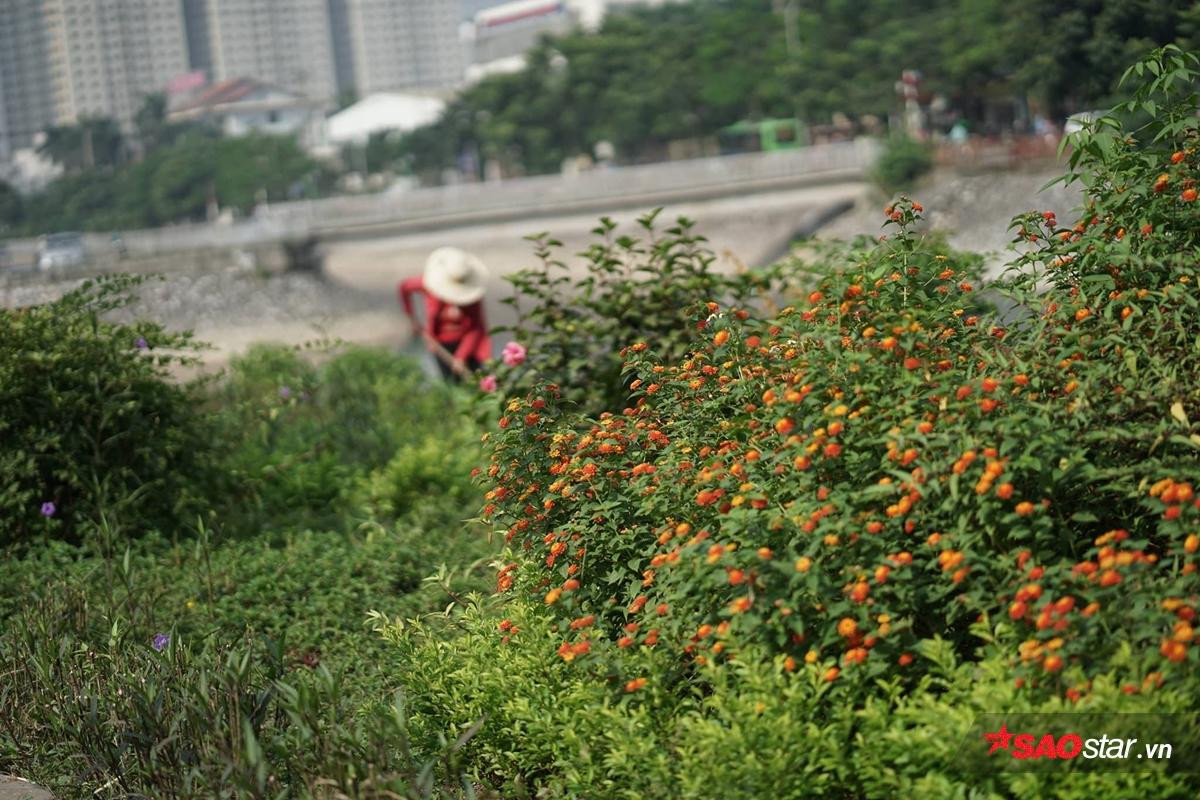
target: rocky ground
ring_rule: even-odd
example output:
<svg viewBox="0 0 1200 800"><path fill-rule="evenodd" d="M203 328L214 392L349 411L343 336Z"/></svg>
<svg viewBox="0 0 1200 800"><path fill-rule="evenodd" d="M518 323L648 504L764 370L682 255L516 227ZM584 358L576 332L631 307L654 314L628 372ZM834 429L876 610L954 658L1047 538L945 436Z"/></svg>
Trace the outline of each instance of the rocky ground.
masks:
<svg viewBox="0 0 1200 800"><path fill-rule="evenodd" d="M0 774L0 800L52 800L52 796L47 790L16 777Z"/></svg>
<svg viewBox="0 0 1200 800"><path fill-rule="evenodd" d="M224 325L289 323L301 320L320 320L381 307L380 297L333 284L316 275L299 273L267 274L251 270L232 268L220 273L176 275L151 278L140 287L136 301L128 308L125 316L148 316L178 329L203 329ZM82 281L72 280L53 283L0 287L0 303L11 307L46 302L79 285Z"/></svg>
<svg viewBox="0 0 1200 800"><path fill-rule="evenodd" d="M1039 191L1062 171L1055 167L1044 167L1039 169L973 174L936 173L923 180L910 195L924 206L930 229L945 232L951 245L959 249L988 253L989 272L995 275L1012 256L1006 250L1014 239L1006 224L1013 216L1031 210L1053 210L1063 221L1073 219L1073 211L1081 205L1082 197L1078 186L1065 187L1061 184ZM848 238L861 234L880 235L883 218L882 209L889 198L874 190L866 195L856 208L834 220L817 232L820 239Z"/></svg>
<svg viewBox="0 0 1200 800"><path fill-rule="evenodd" d="M223 364L229 357L257 341L276 341L292 344L328 338L383 345L397 346L407 340L407 330L391 297L344 287L318 275L298 273L267 274L251 270L235 268L217 273L150 278L138 289L134 303L113 316L119 319L150 318L173 330L194 330L197 338L214 346L207 359L214 365ZM48 302L82 283L77 280L34 285L0 286L0 304L12 307Z"/></svg>

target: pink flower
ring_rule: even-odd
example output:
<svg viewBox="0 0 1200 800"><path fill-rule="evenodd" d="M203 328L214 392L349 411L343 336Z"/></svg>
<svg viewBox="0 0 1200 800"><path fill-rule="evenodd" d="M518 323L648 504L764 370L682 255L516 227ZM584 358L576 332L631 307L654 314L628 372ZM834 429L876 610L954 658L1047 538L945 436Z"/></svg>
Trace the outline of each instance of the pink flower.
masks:
<svg viewBox="0 0 1200 800"><path fill-rule="evenodd" d="M494 374L490 374L480 379L479 384L479 388L484 392L490 393L496 391L498 384L496 376Z"/></svg>
<svg viewBox="0 0 1200 800"><path fill-rule="evenodd" d="M502 360L507 366L514 367L520 365L525 361L527 352L525 347L514 341L506 344L502 353Z"/></svg>

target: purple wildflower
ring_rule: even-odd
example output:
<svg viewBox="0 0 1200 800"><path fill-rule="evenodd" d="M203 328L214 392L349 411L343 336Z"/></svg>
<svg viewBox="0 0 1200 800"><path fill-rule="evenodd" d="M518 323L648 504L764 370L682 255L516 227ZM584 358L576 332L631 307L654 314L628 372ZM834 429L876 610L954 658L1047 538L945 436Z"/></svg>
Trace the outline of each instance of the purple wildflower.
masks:
<svg viewBox="0 0 1200 800"><path fill-rule="evenodd" d="M156 651L160 652L168 646L170 642L170 635L160 632L155 635L152 642L152 646Z"/></svg>
<svg viewBox="0 0 1200 800"><path fill-rule="evenodd" d="M45 501L41 507L41 514L47 518L52 517L55 515L57 508L54 502L50 501Z"/></svg>
<svg viewBox="0 0 1200 800"><path fill-rule="evenodd" d="M136 341L135 340L135 345L139 350L143 350L148 348L147 340L143 337L138 337Z"/></svg>
<svg viewBox="0 0 1200 800"><path fill-rule="evenodd" d="M290 398L292 394L290 387L285 385L279 389L279 395L281 399L286 400Z"/></svg>

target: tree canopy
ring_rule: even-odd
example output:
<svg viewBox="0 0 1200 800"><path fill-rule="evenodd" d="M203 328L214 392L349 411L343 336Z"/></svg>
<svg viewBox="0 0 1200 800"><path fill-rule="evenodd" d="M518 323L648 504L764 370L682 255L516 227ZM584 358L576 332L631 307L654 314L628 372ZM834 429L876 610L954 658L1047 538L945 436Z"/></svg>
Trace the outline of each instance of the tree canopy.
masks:
<svg viewBox="0 0 1200 800"><path fill-rule="evenodd" d="M311 196L322 176L321 169L291 137L256 135L233 138L217 138L194 129L145 154L142 160L109 170L94 169L69 172L15 206L0 198L0 229L9 234L34 234L68 229L109 230L150 227L204 219L211 205L248 213L257 203Z"/></svg>
<svg viewBox="0 0 1200 800"><path fill-rule="evenodd" d="M698 0L610 16L598 33L547 37L530 53L523 71L490 77L463 92L435 125L408 135L403 147L413 171L431 173L453 166L461 153L474 150L516 172L554 172L566 157L593 152L598 141L611 141L623 161L654 158L670 140L708 136L740 119L793 116L811 124L828 123L835 114L884 117L899 109L895 85L903 70L920 70L928 91L940 93L967 119L982 124L997 104L1036 109L1052 120L1112 100L1121 67L1149 47L1165 43L1200 44L1200 2L1170 0L723 0Z"/></svg>
<svg viewBox="0 0 1200 800"><path fill-rule="evenodd" d="M85 117L78 124L57 126L48 129L45 134L45 141L37 148L40 154L61 165L67 172L77 172L88 169L116 167L126 159L126 144L116 120L105 117Z"/></svg>

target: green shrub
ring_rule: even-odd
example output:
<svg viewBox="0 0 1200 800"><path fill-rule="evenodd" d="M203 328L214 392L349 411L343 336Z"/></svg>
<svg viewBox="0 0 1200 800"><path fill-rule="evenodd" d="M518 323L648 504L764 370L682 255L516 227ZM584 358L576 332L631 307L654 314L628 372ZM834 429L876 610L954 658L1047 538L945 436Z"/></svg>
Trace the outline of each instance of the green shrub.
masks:
<svg viewBox="0 0 1200 800"><path fill-rule="evenodd" d="M909 232L923 209L906 200L887 210L895 233L871 251L848 254L807 298L807 310L786 309L773 321L742 323L743 311L726 310L707 321L711 343L678 364L662 360L642 341L623 351L636 371L637 402L623 414L590 421L565 410L554 386L513 401L494 435L489 512L532 557L505 576L557 603L566 640L571 619L597 614L598 635L613 642L630 619L659 630L658 639L702 661L755 640L859 683L893 672L916 640L943 634L966 656L977 646L976 619L1011 646L1015 673L1065 692L1064 666L1102 663L1120 643L1135 643L1142 675L1164 664L1177 675L1196 657L1190 650L1199 509L1189 477L1200 474L1200 441L1186 410L1199 408L1195 268L1200 229L1177 209L1188 195L1164 199L1150 188L1174 150L1179 173L1191 174L1185 148L1196 134L1194 117L1187 115L1164 153L1126 156L1124 147L1081 148L1080 162L1094 151L1101 180L1088 184L1094 223L1059 229L1050 213L1019 220L1023 238L1049 243L1022 256L1019 265L1048 264L1053 277L1026 268L1000 286L1019 306L1041 312L1016 321L963 313L976 288L958 263ZM1169 226L1170 235L1125 237L1117 232L1147 218ZM1138 616L1110 613L1133 591L1145 599ZM711 626L725 625L729 641L712 645Z"/></svg>
<svg viewBox="0 0 1200 800"><path fill-rule="evenodd" d="M886 210L889 237L869 249L852 248L818 266L824 276L802 302L760 322L743 307L713 305L682 325L702 327L707 341L682 358L662 357L652 337L622 348L635 398L621 414L580 415L561 386L541 384L509 402L490 440L486 516L513 546L500 568L498 589L545 606L550 634L527 637L591 680L618 687L645 677L636 691L677 693L764 659L820 689L808 718L864 708L882 698L939 691L931 681L946 659L997 669L1025 704L1088 704L1109 685L1163 709L1195 688L1200 502L1193 482L1200 471L1199 231L1193 205L1197 200L1196 60L1168 47L1142 66L1155 79L1136 99L1160 124L1137 135L1105 128L1077 144L1071 169L1085 177L1087 206L1077 223L1060 225L1053 214L1031 212L1013 221L1022 250L1011 275L990 287L1010 301L1012 312L978 310L977 258L960 259L913 233L924 209L904 198ZM645 651L666 651L668 667L645 672ZM947 658L921 657L936 636ZM544 767L539 782L559 780L561 767Z"/></svg>
<svg viewBox="0 0 1200 800"><path fill-rule="evenodd" d="M463 437L430 438L418 444L403 446L385 466L373 472L362 482L355 506L367 509L372 518L388 521L415 514L420 519L443 510L460 514L478 495L470 476L471 469L477 464L478 448L474 442L463 441Z"/></svg>
<svg viewBox="0 0 1200 800"><path fill-rule="evenodd" d="M544 611L526 602L510 604L503 620L477 598L470 598L460 613L448 618L400 623L385 629L407 666L400 678L410 699L410 732L417 747L436 747L442 735L472 733L462 752L464 764L470 764L472 777L509 798L541 796L618 797L652 796L646 790L660 776L642 769L659 760L664 741L649 708L639 709L620 699L617 686L569 668L552 653L556 645ZM669 693L660 693L654 699L675 709L679 704ZM441 622L449 622L460 635L447 638Z"/></svg>
<svg viewBox="0 0 1200 800"><path fill-rule="evenodd" d="M169 380L169 369L189 361L188 353L195 349L188 335L169 333L155 323L120 324L106 321L104 314L125 305L135 278L112 278L88 282L50 303L0 312L0 547L52 538L81 542L103 522L123 536L137 536L149 530L169 531L203 509L203 500L219 483L211 417L198 411L196 388Z"/></svg>
<svg viewBox="0 0 1200 800"><path fill-rule="evenodd" d="M932 151L929 145L918 142L906 136L894 136L888 139L877 159L873 169L875 181L888 193L912 189L918 178L930 171L933 163Z"/></svg>
<svg viewBox="0 0 1200 800"><path fill-rule="evenodd" d="M496 366L503 397L523 394L535 385L550 383L560 386L564 399L589 414L620 410L630 395L618 351L631 340L655 340L662 353L680 357L693 346L696 333L693 319L706 301L723 298L743 299L768 286L768 275L747 273L726 276L713 269L715 257L685 217L661 233L655 229L656 211L638 219L639 236L617 235L616 224L605 217L593 232L598 241L582 254L587 276L575 280L566 264L556 259L554 249L562 244L545 236L532 237L540 267L506 276L515 292L506 302L515 308L518 318L514 326L497 329L511 334L526 350L525 362L515 367Z"/></svg>
<svg viewBox="0 0 1200 800"><path fill-rule="evenodd" d="M906 692L892 680L859 707L827 701L832 687L815 675L788 671L782 660L751 644L726 665L705 665L689 680L672 684L663 679L679 671L668 654L645 647L631 652L627 661L651 679L641 688L630 692L625 678L603 669L580 669L556 656L552 617L544 604L515 599L500 608L478 599L459 614L394 625L385 631L403 656L413 746L436 748L447 730L471 734L460 754L468 776L506 797L640 798L888 798L920 791L934 797L1012 798L1023 797L1084 798L1190 797L1200 786L1194 777L1153 772L1087 774L1054 765L1037 774L985 769L960 753L981 738L975 718L998 710L1055 715L1067 711L1109 715L1191 710L1193 686L1151 694L1125 694L1115 674L1098 675L1091 694L1074 706L1058 698L1038 699L1013 687L1004 659L958 663L944 641L926 640L915 651L929 666L926 678ZM442 630L448 622L462 634L447 640Z"/></svg>
<svg viewBox="0 0 1200 800"><path fill-rule="evenodd" d="M359 485L395 459L400 448L407 452L433 438L444 443L447 448L473 453L467 421L445 411L456 403L450 388L427 380L416 363L383 350L351 348L316 366L299 349L262 344L234 361L215 398L224 427L223 436L235 444L228 468L238 476L249 506L247 519L234 522L241 530L343 527L360 499Z"/></svg>
<svg viewBox="0 0 1200 800"><path fill-rule="evenodd" d="M404 668L396 649L365 629L370 613L400 617L440 610L460 592L482 590L493 548L476 529L461 523L480 503L468 471L478 458L475 429L462 417L445 413L455 399L439 385L430 387L413 364L380 351L349 350L317 364L286 348L258 348L239 361L213 390L189 396L188 412L210 425L196 452L213 454L214 470L228 471L227 483L199 498L208 511L178 526L124 543L110 523L112 506L99 504L98 548L45 540L0 563L0 764L0 770L38 779L64 798L111 794L165 797L232 796L394 797L473 796L473 788L458 781L453 741L419 754L409 751L403 697L396 697L394 675ZM170 647L158 653L152 646L158 634L170 635ZM326 519L333 530L304 530Z"/></svg>

